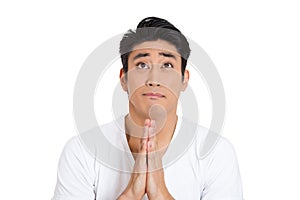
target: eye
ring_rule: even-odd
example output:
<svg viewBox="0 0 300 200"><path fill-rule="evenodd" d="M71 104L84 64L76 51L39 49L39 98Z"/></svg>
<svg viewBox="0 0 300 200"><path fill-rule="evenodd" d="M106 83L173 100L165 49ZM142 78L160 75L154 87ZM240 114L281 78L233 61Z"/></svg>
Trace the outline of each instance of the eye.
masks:
<svg viewBox="0 0 300 200"><path fill-rule="evenodd" d="M170 63L164 63L162 67L163 68L168 68L166 69L170 68L173 68L173 65Z"/></svg>
<svg viewBox="0 0 300 200"><path fill-rule="evenodd" d="M146 63L140 62L135 66L139 69L148 69L149 67Z"/></svg>

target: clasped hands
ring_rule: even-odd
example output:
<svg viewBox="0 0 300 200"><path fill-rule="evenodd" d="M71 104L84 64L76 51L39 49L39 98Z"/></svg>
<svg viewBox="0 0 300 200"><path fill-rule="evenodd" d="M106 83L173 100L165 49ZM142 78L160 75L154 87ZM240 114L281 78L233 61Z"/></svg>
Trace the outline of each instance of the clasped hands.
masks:
<svg viewBox="0 0 300 200"><path fill-rule="evenodd" d="M141 200L146 193L149 199L158 200L162 199L165 200L170 199L174 199L169 192L166 186L164 178L164 174L162 164L162 156L158 148L156 135L155 134L155 121L153 120L147 119L145 120L143 137L141 138L140 143L139 151L135 159L135 163L131 177L127 186L118 199L121 200L129 199L132 200Z"/></svg>

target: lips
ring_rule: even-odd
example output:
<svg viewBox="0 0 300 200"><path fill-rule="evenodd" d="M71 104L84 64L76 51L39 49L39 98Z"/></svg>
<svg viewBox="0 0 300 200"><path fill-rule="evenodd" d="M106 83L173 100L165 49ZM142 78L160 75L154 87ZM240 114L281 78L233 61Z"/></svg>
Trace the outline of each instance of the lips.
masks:
<svg viewBox="0 0 300 200"><path fill-rule="evenodd" d="M148 93L144 93L141 95L150 97L155 98L165 98L165 96L164 95L159 93L150 92Z"/></svg>

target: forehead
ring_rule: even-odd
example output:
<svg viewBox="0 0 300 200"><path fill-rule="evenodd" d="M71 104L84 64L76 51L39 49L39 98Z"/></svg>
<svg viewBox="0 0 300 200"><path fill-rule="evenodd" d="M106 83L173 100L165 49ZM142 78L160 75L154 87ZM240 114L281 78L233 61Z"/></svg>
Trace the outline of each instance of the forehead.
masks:
<svg viewBox="0 0 300 200"><path fill-rule="evenodd" d="M149 52L150 54L153 53L153 54L161 52L169 53L174 55L180 57L180 55L175 47L176 46L164 40L158 40L156 41L147 41L137 45L133 47L132 53L131 53L129 57L131 57L139 53L144 52Z"/></svg>

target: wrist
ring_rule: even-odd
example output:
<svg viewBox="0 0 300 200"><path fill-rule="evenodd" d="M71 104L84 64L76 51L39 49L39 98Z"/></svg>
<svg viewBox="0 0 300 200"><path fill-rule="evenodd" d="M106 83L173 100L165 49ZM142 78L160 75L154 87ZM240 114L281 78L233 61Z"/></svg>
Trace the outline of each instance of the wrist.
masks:
<svg viewBox="0 0 300 200"><path fill-rule="evenodd" d="M118 198L117 200L140 200L143 198L143 194L141 197L141 195L137 195L132 192L132 190L128 189L126 189Z"/></svg>
<svg viewBox="0 0 300 200"><path fill-rule="evenodd" d="M129 195L124 192L118 197L118 199L116 200L127 200L131 199L130 195Z"/></svg>
<svg viewBox="0 0 300 200"><path fill-rule="evenodd" d="M167 189L166 190L158 192L154 195L148 195L149 199L150 200L174 200L174 199L170 193L169 193Z"/></svg>

